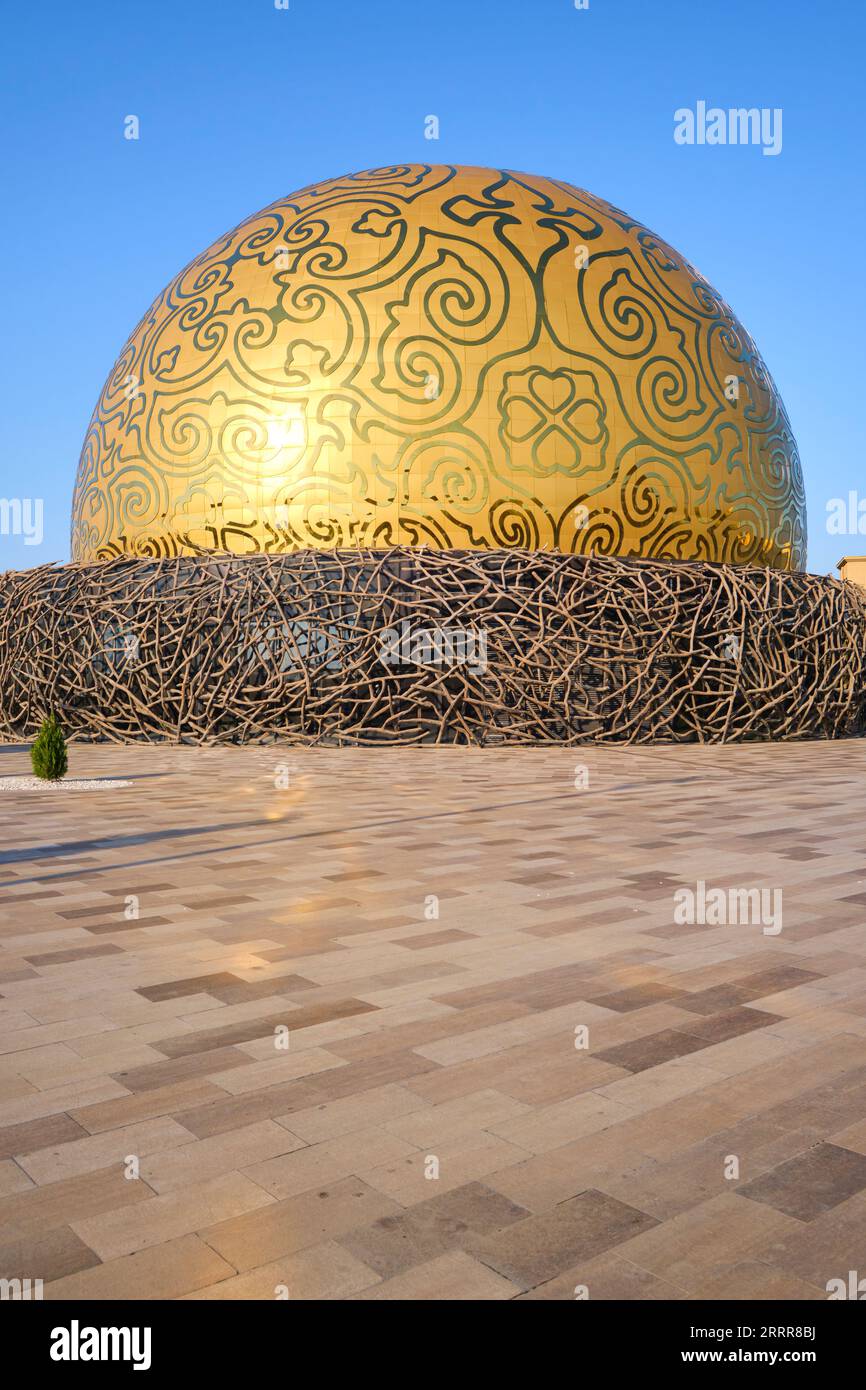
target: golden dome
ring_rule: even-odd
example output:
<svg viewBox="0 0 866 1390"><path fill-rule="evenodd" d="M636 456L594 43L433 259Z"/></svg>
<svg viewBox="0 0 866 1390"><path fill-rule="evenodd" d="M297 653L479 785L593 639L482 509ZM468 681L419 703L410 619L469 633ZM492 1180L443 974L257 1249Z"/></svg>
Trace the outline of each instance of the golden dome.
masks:
<svg viewBox="0 0 866 1390"><path fill-rule="evenodd" d="M81 454L73 504L72 557L86 562L119 554L174 555L192 551L277 552L306 547L420 545L447 548L511 546L802 567L805 560L805 514L800 463L784 406L753 342L723 300L687 261L616 207L558 180L482 168L412 165L363 172L307 188L250 217L197 258L158 296L120 353L95 410Z"/></svg>

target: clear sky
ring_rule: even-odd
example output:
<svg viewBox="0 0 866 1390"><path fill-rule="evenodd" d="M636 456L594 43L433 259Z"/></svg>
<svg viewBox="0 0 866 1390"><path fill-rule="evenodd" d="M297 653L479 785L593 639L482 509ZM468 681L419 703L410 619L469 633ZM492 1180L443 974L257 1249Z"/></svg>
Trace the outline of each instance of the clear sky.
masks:
<svg viewBox="0 0 866 1390"><path fill-rule="evenodd" d="M0 569L67 559L70 499L79 452L92 409L119 349L155 294L190 258L248 214L305 184L342 173L410 161L501 166L557 176L613 201L669 241L725 296L758 344L787 405L804 466L809 512L809 569L827 573L843 553L866 553L866 537L827 534L827 502L855 490L864 498L864 230L863 77L866 22L863 0L597 0L580 12L572 0L291 0L284 11L271 0L164 0L28 4L6 0L0 68L0 141L3 171L0 497L44 498L44 539L39 546L0 534ZM703 100L710 106L782 108L784 146L776 158L753 146L682 146L674 142L674 112ZM424 119L434 113L441 123L438 143L424 139ZM140 119L140 140L124 139L124 117Z"/></svg>

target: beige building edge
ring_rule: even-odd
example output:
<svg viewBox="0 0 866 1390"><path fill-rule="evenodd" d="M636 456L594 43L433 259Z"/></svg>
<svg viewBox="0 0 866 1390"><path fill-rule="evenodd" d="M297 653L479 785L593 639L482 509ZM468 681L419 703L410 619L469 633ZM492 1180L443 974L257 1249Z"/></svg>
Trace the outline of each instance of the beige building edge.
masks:
<svg viewBox="0 0 866 1390"><path fill-rule="evenodd" d="M856 583L866 588L866 556L845 556L837 564L841 579Z"/></svg>

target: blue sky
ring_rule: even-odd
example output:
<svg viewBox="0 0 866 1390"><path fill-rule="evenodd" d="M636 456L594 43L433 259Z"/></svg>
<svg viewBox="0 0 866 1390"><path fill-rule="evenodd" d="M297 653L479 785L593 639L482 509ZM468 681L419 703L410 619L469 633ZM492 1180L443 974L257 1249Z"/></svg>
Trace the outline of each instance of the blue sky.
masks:
<svg viewBox="0 0 866 1390"><path fill-rule="evenodd" d="M6 207L1 226L4 331L0 337L0 497L45 498L43 543L0 534L0 569L68 559L68 513L78 456L90 413L116 355L153 296L194 254L255 209L316 179L405 160L493 165L555 175L618 203L677 247L727 299L758 343L786 403L803 460L809 509L809 569L829 572L843 553L866 553L866 537L827 534L827 501L858 489L863 494L866 290L862 249L864 201L861 99L866 7L853 0L592 0L582 12L569 0L293 0L281 11L270 0L151 0L145 5L54 2L6 9L0 65L0 126ZM711 106L783 108L783 149L777 158L751 146L680 146L673 141L674 111L704 100ZM124 140L123 121L131 113L140 118L141 139ZM424 139L424 117L439 116L440 141Z"/></svg>

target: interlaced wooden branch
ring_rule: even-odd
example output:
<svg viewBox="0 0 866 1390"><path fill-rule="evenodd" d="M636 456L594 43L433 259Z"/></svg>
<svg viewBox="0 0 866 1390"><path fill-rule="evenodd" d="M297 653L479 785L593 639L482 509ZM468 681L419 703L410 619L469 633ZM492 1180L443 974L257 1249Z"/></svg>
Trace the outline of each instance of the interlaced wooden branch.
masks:
<svg viewBox="0 0 866 1390"><path fill-rule="evenodd" d="M122 559L94 565L48 566L0 576L0 738L32 739L46 713L56 712L71 739L251 742L275 739L353 744L723 741L836 737L862 732L866 723L866 591L825 577L763 569L518 550L454 551L396 548L389 550L306 551L281 555Z"/></svg>

